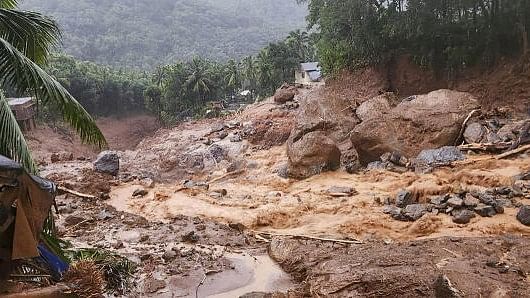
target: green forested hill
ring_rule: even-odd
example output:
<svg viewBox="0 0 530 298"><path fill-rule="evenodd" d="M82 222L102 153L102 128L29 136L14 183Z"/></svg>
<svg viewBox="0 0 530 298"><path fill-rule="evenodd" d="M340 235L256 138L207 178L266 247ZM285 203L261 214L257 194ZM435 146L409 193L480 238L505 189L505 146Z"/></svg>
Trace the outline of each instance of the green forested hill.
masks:
<svg viewBox="0 0 530 298"><path fill-rule="evenodd" d="M157 65L198 56L220 60L231 58L239 58L245 55L256 53L269 42L282 39L289 31L304 27L304 18L307 12L307 7L296 5L296 0L113 0L24 0L21 8L42 12L55 18L63 29L63 47L65 52L81 59L117 66L150 68Z"/></svg>

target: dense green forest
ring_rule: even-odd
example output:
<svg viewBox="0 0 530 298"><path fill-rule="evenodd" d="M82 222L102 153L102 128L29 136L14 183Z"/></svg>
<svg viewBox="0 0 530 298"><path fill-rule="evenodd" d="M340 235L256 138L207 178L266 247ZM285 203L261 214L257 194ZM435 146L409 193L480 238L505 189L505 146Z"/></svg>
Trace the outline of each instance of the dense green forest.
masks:
<svg viewBox="0 0 530 298"><path fill-rule="evenodd" d="M317 47L322 64L328 71L336 71L345 68L355 68L386 62L401 54L410 54L418 64L438 71L457 72L471 65L491 65L500 57L520 54L528 50L528 29L530 25L530 0L450 0L446 1L432 0L339 0L332 1L320 0L301 0L300 3L308 3L310 12L308 17L309 27L319 30Z"/></svg>
<svg viewBox="0 0 530 298"><path fill-rule="evenodd" d="M65 53L80 59L120 67L135 67L150 69L157 65L172 63L179 60L189 60L197 56L218 61L225 61L256 53L270 42L283 39L290 31L305 28L304 18L307 14L307 7L299 5L293 0L138 0L23 0L21 8L37 11L54 18L60 25L63 32L63 39L62 43Z"/></svg>
<svg viewBox="0 0 530 298"><path fill-rule="evenodd" d="M291 31L285 40L269 44L256 55L244 57L240 60L231 59L226 62L222 62L196 57L188 61L178 61L174 63L157 67L152 71L146 71L119 69L80 60L64 55L56 55L51 58L46 70L66 87L71 94L92 114L97 116L124 115L129 113L149 111L157 115L163 124L170 125L187 118L204 116L210 101L222 101L226 103L237 101L248 102L271 95L278 86L285 82L292 82L294 78L294 71L301 62L315 59L315 49L307 33L301 30ZM242 98L239 94L242 89L251 91L249 96ZM44 112L42 116L53 118L53 114Z"/></svg>
<svg viewBox="0 0 530 298"><path fill-rule="evenodd" d="M188 117L203 115L209 101L230 101L242 90L251 90L250 100L271 95L281 83L292 81L295 67L302 61L319 60L327 75L345 69L353 69L390 62L400 55L409 55L421 66L449 75L457 73L473 65L491 66L501 57L519 55L528 51L528 28L530 24L530 1L518 0L507 1L493 0L453 0L447 1L425 0L299 0L295 1L309 6L308 27L311 34L301 30L291 31L284 40L270 43L255 54L237 59L219 60L209 54L195 51L188 52L183 59L170 58L171 63L166 64L147 53L151 69L147 71L125 71L85 62L80 62L68 56L57 56L48 68L88 110L97 115L122 114L146 109L156 114L163 123L170 124ZM256 1L209 1L203 0L195 3L217 8L216 17L220 11L239 11L243 6L253 13L260 7ZM207 52L224 46L218 37L207 44L196 48ZM267 12L263 15L276 14L269 21L275 22L296 10L281 10ZM94 28L101 27L117 36L121 31L111 24L96 24ZM155 6L159 9L166 3L168 12L178 3L183 6L187 1L176 2L162 1ZM129 51L130 59L137 59L143 65L147 60L140 59L144 54ZM117 53L104 47L97 50L106 58ZM208 31L210 23L206 22L203 29L189 34L200 36L202 31ZM147 37L142 42L158 38L158 33ZM135 34L125 24L123 33ZM250 46L247 42L237 41L240 47ZM146 49L129 45L133 51ZM252 10L245 5L252 3L256 6ZM275 0L264 7L274 7ZM199 44L184 43L193 48ZM136 5L142 6L143 1L135 1ZM80 50L91 51L89 46ZM241 56L244 51L234 55Z"/></svg>

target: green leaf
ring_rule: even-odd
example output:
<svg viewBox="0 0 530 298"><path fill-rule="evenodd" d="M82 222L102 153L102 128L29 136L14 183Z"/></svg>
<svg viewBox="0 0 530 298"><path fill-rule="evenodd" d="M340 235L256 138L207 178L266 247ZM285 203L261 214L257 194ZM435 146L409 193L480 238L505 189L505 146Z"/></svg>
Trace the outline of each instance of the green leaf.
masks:
<svg viewBox="0 0 530 298"><path fill-rule="evenodd" d="M52 77L7 41L0 37L0 82L2 86L9 86L17 90L21 93L29 91L33 91L37 99L45 104L51 102L58 106L65 121L76 130L83 142L94 144L100 147L106 146L106 141L103 135L92 118L86 111L70 94L67 90Z"/></svg>
<svg viewBox="0 0 530 298"><path fill-rule="evenodd" d="M23 134L13 114L3 93L0 90L0 119L1 123L0 130L0 154L10 158L21 163L26 170L34 174L38 173L38 169L30 153L30 151Z"/></svg>
<svg viewBox="0 0 530 298"><path fill-rule="evenodd" d="M52 20L36 12L30 12L7 9L0 8L0 37L4 39L30 59L38 64L42 64L46 62L47 58L50 53L50 49L57 45L61 36L60 31L56 23Z"/></svg>

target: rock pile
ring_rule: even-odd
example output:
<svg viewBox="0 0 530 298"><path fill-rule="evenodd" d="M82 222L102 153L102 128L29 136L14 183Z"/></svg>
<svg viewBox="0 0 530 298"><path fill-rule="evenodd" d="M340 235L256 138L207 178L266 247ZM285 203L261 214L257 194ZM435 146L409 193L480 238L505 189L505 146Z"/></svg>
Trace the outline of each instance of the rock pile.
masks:
<svg viewBox="0 0 530 298"><path fill-rule="evenodd" d="M468 124L463 134L465 142L469 144L478 143L483 143L496 144L504 142L523 142L528 141L529 137L530 124L530 120L515 121L492 118L494 119L480 120L476 120Z"/></svg>
<svg viewBox="0 0 530 298"><path fill-rule="evenodd" d="M383 212L392 216L394 219L402 221L416 221L424 215L428 213L438 214L441 213L451 215L454 223L461 224L466 224L477 215L483 217L490 217L504 213L504 208L513 208L519 204L513 199L522 195L519 191L508 187L502 187L480 192L465 192L432 197L428 203L419 203L411 192L405 190L398 192L394 205L387 205L383 208ZM526 219L530 225L530 206L527 210L523 207L519 213L518 218L523 224Z"/></svg>

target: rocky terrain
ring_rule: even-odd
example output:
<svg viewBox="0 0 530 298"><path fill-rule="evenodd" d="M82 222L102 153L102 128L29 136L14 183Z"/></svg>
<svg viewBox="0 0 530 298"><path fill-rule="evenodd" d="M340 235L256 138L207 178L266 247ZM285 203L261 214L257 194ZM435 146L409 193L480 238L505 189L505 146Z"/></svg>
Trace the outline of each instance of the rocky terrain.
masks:
<svg viewBox="0 0 530 298"><path fill-rule="evenodd" d="M275 97L249 106L240 113L224 118L184 123L172 129L161 129L129 150L109 151L91 159L46 157L42 174L62 186L96 198L80 198L70 194L58 196L60 234L78 247L101 247L125 256L137 264L133 283L118 294L133 297L301 297L305 296L364 297L397 296L461 297L465 296L522 297L529 295L530 256L527 249L530 232L530 200L529 115L499 101L494 107L472 93L444 89L405 97L380 89L380 82L368 81L346 94L337 92L336 86L303 87L284 86Z"/></svg>

